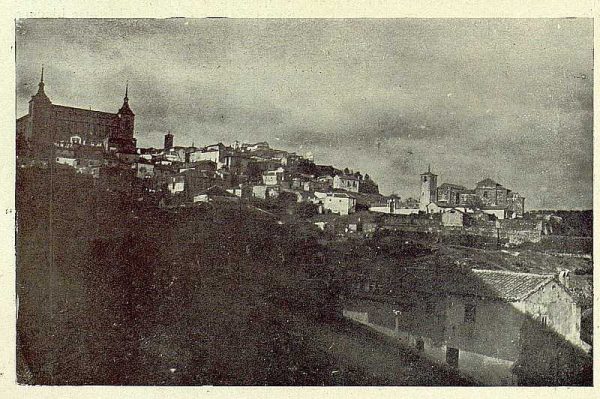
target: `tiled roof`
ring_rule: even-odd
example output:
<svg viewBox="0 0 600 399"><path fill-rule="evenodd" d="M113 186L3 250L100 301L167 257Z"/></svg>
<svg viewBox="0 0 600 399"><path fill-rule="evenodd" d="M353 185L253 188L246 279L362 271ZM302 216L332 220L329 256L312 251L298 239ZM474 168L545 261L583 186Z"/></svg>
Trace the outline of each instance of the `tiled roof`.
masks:
<svg viewBox="0 0 600 399"><path fill-rule="evenodd" d="M505 271L484 270L472 269L473 273L487 286L493 288L496 292L498 298L513 301L521 300L526 298L555 278L553 274L543 274L521 273Z"/></svg>
<svg viewBox="0 0 600 399"><path fill-rule="evenodd" d="M76 113L84 115L91 115L102 116L106 118L112 118L116 117L117 113L112 113L87 109L73 107L60 105L56 104L52 104L54 110L63 113L67 112Z"/></svg>
<svg viewBox="0 0 600 399"><path fill-rule="evenodd" d="M476 296L502 300L511 302L523 300L554 279L554 275L548 274L542 274L520 273L507 271L471 269L471 271L439 272L425 269L408 270L399 280L400 287L404 290L421 291L433 294L440 294L466 296Z"/></svg>

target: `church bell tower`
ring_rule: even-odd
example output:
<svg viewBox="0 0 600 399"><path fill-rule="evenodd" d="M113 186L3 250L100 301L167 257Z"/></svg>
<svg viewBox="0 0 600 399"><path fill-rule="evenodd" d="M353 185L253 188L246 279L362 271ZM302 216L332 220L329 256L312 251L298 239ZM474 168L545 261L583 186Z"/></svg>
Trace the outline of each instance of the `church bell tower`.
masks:
<svg viewBox="0 0 600 399"><path fill-rule="evenodd" d="M27 127L25 131L25 139L30 140L35 147L45 153L46 147L51 146L53 139L52 111L52 104L45 92L44 75L44 69L42 65L40 80L37 93L33 95L29 102L29 119Z"/></svg>
<svg viewBox="0 0 600 399"><path fill-rule="evenodd" d="M420 174L421 188L419 204L419 209L422 211L427 211L427 205L437 200L437 175L431 173L430 165L428 168L428 172Z"/></svg>
<svg viewBox="0 0 600 399"><path fill-rule="evenodd" d="M128 89L128 82L126 86L124 101L123 104L117 113L117 126L110 139L110 142L121 151L135 151L136 141L134 137L134 123L135 115L129 106Z"/></svg>
<svg viewBox="0 0 600 399"><path fill-rule="evenodd" d="M133 138L134 130L134 121L135 115L131 109L128 102L129 101L128 94L128 85L127 83L124 100L122 107L119 110L117 114L120 120L120 133L119 137L129 139Z"/></svg>

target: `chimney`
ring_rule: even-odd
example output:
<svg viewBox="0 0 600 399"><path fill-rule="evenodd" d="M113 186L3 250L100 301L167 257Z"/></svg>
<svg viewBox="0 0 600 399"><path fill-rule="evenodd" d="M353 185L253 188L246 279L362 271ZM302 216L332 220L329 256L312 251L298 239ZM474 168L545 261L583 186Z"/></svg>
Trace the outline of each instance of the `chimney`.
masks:
<svg viewBox="0 0 600 399"><path fill-rule="evenodd" d="M564 287L569 288L570 288L570 270L560 270L558 274L558 280Z"/></svg>

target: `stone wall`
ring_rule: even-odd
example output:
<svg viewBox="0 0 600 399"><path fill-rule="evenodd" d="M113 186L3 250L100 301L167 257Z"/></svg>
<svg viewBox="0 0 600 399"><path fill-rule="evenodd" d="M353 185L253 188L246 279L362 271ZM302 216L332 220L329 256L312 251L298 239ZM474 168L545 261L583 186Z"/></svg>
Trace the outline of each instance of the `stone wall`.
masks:
<svg viewBox="0 0 600 399"><path fill-rule="evenodd" d="M542 238L542 231L540 223L520 219L492 221L488 222L478 222L471 226L459 227L461 226L443 226L438 218L428 218L403 215L397 215L393 216L385 216L383 223L383 228L394 230L413 231L436 233L442 236L478 236L495 243L497 239L502 244L506 243L517 245L526 242L539 243Z"/></svg>

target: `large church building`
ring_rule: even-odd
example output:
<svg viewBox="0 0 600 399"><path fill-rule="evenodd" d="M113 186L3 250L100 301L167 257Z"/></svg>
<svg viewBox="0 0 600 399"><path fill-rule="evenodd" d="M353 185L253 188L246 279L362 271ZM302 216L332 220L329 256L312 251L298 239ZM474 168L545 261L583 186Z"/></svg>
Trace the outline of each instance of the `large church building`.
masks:
<svg viewBox="0 0 600 399"><path fill-rule="evenodd" d="M56 146L75 145L85 145L99 147L103 147L105 151L135 152L136 142L134 135L134 123L135 115L129 105L128 88L126 88L123 104L117 113L111 113L53 104L44 91L43 68L38 86L38 90L29 102L29 113L17 119L16 124L18 147L26 147L34 154L38 156L48 156L52 148Z"/></svg>
<svg viewBox="0 0 600 399"><path fill-rule="evenodd" d="M445 183L438 187L437 182L438 176L432 173L429 167L427 172L421 174L420 178L421 186L419 205L419 210L426 213L437 213L459 208L466 210L478 209L485 213L496 215L498 219L523 217L525 208L525 198L496 182L488 178L477 183L474 191L460 185Z"/></svg>

